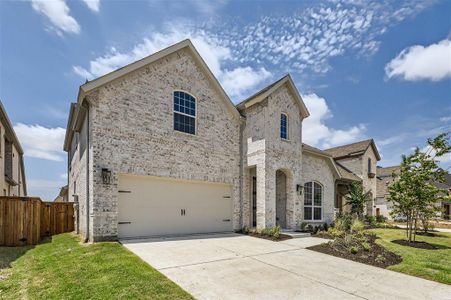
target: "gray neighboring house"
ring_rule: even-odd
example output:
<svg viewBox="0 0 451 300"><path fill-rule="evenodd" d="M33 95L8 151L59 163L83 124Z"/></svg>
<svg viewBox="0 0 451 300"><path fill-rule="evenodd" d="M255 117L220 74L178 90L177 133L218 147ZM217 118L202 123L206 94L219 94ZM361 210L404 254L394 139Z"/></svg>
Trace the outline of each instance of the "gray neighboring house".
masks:
<svg viewBox="0 0 451 300"><path fill-rule="evenodd" d="M76 205L76 230L88 241L114 240L120 238L232 231L247 227L266 228L278 225L287 229L294 229L302 222L317 224L333 221L336 181L350 182L362 179L346 169L339 170L332 155L302 143L302 123L309 113L290 76L285 76L237 105L233 104L219 83L189 40L185 40L145 58L84 84L80 87L77 102L71 105L64 146L64 150L68 153L68 196Z"/></svg>
<svg viewBox="0 0 451 300"><path fill-rule="evenodd" d="M376 204L376 215L382 215L388 219L392 219L392 216L390 214L392 208L392 204L387 199L389 194L388 191L387 186L394 180L394 176L398 175L400 171L400 166L393 166L389 167L377 167L377 191ZM441 211L437 216L438 218L446 220L450 220L451 210L451 201L445 201L440 201L436 203L436 207L440 207ZM445 182L435 182L434 184L439 188L447 191L448 196L451 196L451 174L445 174Z"/></svg>

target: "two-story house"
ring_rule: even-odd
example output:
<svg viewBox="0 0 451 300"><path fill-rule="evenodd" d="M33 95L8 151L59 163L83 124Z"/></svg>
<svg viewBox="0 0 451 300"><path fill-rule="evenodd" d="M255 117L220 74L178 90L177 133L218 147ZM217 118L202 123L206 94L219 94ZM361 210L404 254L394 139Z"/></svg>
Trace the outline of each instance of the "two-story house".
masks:
<svg viewBox="0 0 451 300"><path fill-rule="evenodd" d="M302 143L302 122L310 115L290 76L285 76L237 105L233 104L219 83L189 40L185 40L136 62L86 83L80 87L77 102L71 105L64 146L68 154L68 199L76 203L76 229L86 240L95 241L134 237L232 231L247 227L266 228L278 225L292 230L302 222L317 223L331 222L334 217L335 181L353 176L348 172L344 175L339 171L331 155Z"/></svg>
<svg viewBox="0 0 451 300"><path fill-rule="evenodd" d="M2 102L0 100L0 172L3 174L0 178L0 195L5 196L26 196L27 194L24 163L23 156L23 150L15 133Z"/></svg>
<svg viewBox="0 0 451 300"><path fill-rule="evenodd" d="M376 207L375 202L377 187L376 169L377 163L381 158L375 143L373 139L371 139L340 146L324 150L324 152L332 156L337 166L342 173L347 175L337 181L336 196L335 206L337 210L344 213L349 212L350 208L346 203L345 196L347 194L349 183L353 181L360 181L362 184L365 192L370 192L370 198L365 209L365 213L369 215L375 215Z"/></svg>

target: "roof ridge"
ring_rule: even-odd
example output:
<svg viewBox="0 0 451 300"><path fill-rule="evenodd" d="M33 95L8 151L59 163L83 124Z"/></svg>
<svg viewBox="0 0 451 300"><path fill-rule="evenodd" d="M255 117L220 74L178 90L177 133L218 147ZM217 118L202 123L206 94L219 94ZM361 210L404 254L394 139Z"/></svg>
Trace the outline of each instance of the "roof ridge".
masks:
<svg viewBox="0 0 451 300"><path fill-rule="evenodd" d="M246 98L235 105L236 107L252 99L265 92L274 86L278 83L285 79L285 78L290 76L288 73L280 78L264 87L252 95Z"/></svg>

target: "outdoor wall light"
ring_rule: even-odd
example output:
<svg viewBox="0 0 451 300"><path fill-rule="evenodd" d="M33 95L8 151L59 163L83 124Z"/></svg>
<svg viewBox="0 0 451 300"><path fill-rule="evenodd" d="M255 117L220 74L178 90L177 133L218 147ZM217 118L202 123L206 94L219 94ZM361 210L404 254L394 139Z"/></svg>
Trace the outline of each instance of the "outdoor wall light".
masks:
<svg viewBox="0 0 451 300"><path fill-rule="evenodd" d="M304 188L302 185L298 184L296 186L296 191L300 194L298 195L302 195L303 191L303 187Z"/></svg>
<svg viewBox="0 0 451 300"><path fill-rule="evenodd" d="M102 178L103 184L110 184L111 180L111 170L109 170L106 168L102 168Z"/></svg>

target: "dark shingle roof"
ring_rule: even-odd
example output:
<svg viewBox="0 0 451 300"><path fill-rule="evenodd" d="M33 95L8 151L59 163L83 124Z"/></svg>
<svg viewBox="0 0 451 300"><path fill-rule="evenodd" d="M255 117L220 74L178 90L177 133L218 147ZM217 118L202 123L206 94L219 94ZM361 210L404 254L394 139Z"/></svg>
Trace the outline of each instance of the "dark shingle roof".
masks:
<svg viewBox="0 0 451 300"><path fill-rule="evenodd" d="M372 146L378 160L380 160L380 156L378 152L373 139L367 139L369 140L365 140L350 144L340 146L324 150L324 151L330 155L335 159L338 159L346 157L357 156L363 155L368 148L368 147Z"/></svg>
<svg viewBox="0 0 451 300"><path fill-rule="evenodd" d="M352 181L362 181L362 179L356 175L351 171L339 163L335 161L335 163L342 177L342 179L344 179Z"/></svg>

